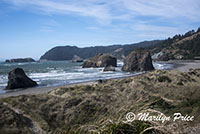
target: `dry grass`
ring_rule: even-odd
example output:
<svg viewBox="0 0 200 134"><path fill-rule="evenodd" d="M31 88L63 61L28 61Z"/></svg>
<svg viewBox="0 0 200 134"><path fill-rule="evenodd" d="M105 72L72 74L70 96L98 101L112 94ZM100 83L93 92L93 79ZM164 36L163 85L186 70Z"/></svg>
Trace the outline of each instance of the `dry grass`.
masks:
<svg viewBox="0 0 200 134"><path fill-rule="evenodd" d="M138 134L155 133L171 133L175 131L182 131L185 129L177 129L184 124L182 122L176 122L174 127L174 122L168 122L164 123L156 122L133 122L131 125L124 122L126 113L131 112L137 113L147 111L151 113L159 112L170 117L175 112L180 112L183 114L195 115L195 121L188 123L186 128L190 128L195 127L196 124L200 123L199 117L200 109L200 70L194 70L187 73L183 73L175 71L164 71L156 70L140 76L115 80L109 80L104 83L95 85L82 85L65 88L60 88L43 95L25 95L17 97L11 97L1 100L10 104L14 107L22 110L26 114L30 116L33 120L38 122L43 130L50 133L62 133L77 134L81 133L84 134L88 133L101 134L124 134L134 133ZM6 130L9 126L2 125L1 130ZM3 124L6 120L3 116L1 121ZM13 114L9 111L8 112L13 116ZM16 130L19 127L15 126Z"/></svg>

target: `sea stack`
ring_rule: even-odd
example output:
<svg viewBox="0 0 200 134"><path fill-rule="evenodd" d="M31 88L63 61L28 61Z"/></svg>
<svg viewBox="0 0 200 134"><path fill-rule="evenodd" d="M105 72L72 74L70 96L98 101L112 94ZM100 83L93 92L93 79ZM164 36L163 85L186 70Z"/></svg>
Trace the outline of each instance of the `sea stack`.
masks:
<svg viewBox="0 0 200 134"><path fill-rule="evenodd" d="M31 58L18 58L16 59L11 59L4 61L7 63L17 63L30 62L35 62L35 60Z"/></svg>
<svg viewBox="0 0 200 134"><path fill-rule="evenodd" d="M74 55L72 59L72 62L83 62L83 59L80 57L76 55Z"/></svg>
<svg viewBox="0 0 200 134"><path fill-rule="evenodd" d="M154 70L154 68L152 63L152 59L150 54L151 53L143 49L137 49L132 52L125 58L123 68L122 66L122 71L128 72L141 71L147 71Z"/></svg>
<svg viewBox="0 0 200 134"><path fill-rule="evenodd" d="M37 83L29 78L25 73L23 69L19 68L15 68L15 69L10 72L9 71L8 79L8 83L6 87L6 89L13 89L24 88L33 87L37 86Z"/></svg>
<svg viewBox="0 0 200 134"><path fill-rule="evenodd" d="M94 57L84 62L82 66L84 68L89 68L93 67L96 68L101 67L105 67L110 66L117 67L117 59L114 57L107 54L103 54L101 53L99 54L98 54Z"/></svg>

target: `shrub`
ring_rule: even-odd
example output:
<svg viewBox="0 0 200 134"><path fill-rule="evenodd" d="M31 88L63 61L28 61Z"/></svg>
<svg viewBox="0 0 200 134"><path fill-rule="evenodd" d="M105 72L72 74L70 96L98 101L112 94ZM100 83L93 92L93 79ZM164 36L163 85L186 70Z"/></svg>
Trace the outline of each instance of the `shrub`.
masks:
<svg viewBox="0 0 200 134"><path fill-rule="evenodd" d="M170 83L172 80L167 76L159 76L158 79L159 82L166 82Z"/></svg>

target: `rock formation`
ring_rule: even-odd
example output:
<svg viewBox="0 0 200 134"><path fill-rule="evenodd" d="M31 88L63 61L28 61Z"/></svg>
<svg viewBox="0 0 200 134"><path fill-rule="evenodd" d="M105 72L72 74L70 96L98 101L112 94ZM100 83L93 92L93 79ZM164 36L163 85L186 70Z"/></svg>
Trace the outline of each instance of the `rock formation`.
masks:
<svg viewBox="0 0 200 134"><path fill-rule="evenodd" d="M115 71L115 67L111 66L106 66L103 71L105 72L108 71Z"/></svg>
<svg viewBox="0 0 200 134"><path fill-rule="evenodd" d="M166 54L164 54L160 56L155 60L160 61L169 61L170 59L168 55Z"/></svg>
<svg viewBox="0 0 200 134"><path fill-rule="evenodd" d="M31 58L18 58L16 59L11 59L4 61L7 63L17 63L30 62L35 62L35 60Z"/></svg>
<svg viewBox="0 0 200 134"><path fill-rule="evenodd" d="M18 68L15 69L10 72L9 73L8 79L8 83L6 87L6 89L13 89L24 88L33 87L37 86L37 83L29 78L30 77L27 77L24 71L22 70L24 69Z"/></svg>
<svg viewBox="0 0 200 134"><path fill-rule="evenodd" d="M76 55L74 55L72 59L72 62L83 62L83 59L80 57Z"/></svg>
<svg viewBox="0 0 200 134"><path fill-rule="evenodd" d="M94 68L101 67L111 66L116 67L117 65L117 59L114 57L107 54L103 54L101 53L92 58L84 62L82 66L83 68L87 68L94 67Z"/></svg>
<svg viewBox="0 0 200 134"><path fill-rule="evenodd" d="M140 71L145 71L154 70L154 68L152 64L152 61L151 56L149 52L142 49L138 49L134 51L127 56L124 61L124 66L123 64L122 70L127 72Z"/></svg>

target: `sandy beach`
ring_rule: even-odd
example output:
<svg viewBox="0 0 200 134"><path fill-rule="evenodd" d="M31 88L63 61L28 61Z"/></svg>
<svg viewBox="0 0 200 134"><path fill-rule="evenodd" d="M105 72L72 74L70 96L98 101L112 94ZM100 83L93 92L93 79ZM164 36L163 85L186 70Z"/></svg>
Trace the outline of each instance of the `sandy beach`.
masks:
<svg viewBox="0 0 200 134"><path fill-rule="evenodd" d="M169 61L159 61L159 63L164 63L173 64L174 68L173 66L173 69L176 70L183 72L187 72L191 69L195 69L200 68L200 60L171 60Z"/></svg>
<svg viewBox="0 0 200 134"><path fill-rule="evenodd" d="M86 82L73 84L60 86L44 87L29 88L25 89L19 89L15 91L8 92L3 94L0 94L0 98L4 98L12 96L24 95L29 94L33 95L38 94L48 93L48 92L58 88L65 87L67 87L77 85L90 85L99 83L96 81L89 81L91 82ZM182 72L186 72L190 70L191 69L195 69L200 68L200 60L172 60L168 61L159 61L159 63L164 63L173 64L173 70L178 70ZM131 77L133 76L128 76Z"/></svg>
<svg viewBox="0 0 200 134"><path fill-rule="evenodd" d="M73 86L76 85L90 85L97 84L97 82L96 81L93 81L89 82L79 83L67 85L58 86L44 87L26 88L28 89L20 89L13 91L8 92L3 94L0 94L0 98L4 98L12 96L25 95L27 94L32 95L41 94L48 93L48 92L58 88L67 87Z"/></svg>

